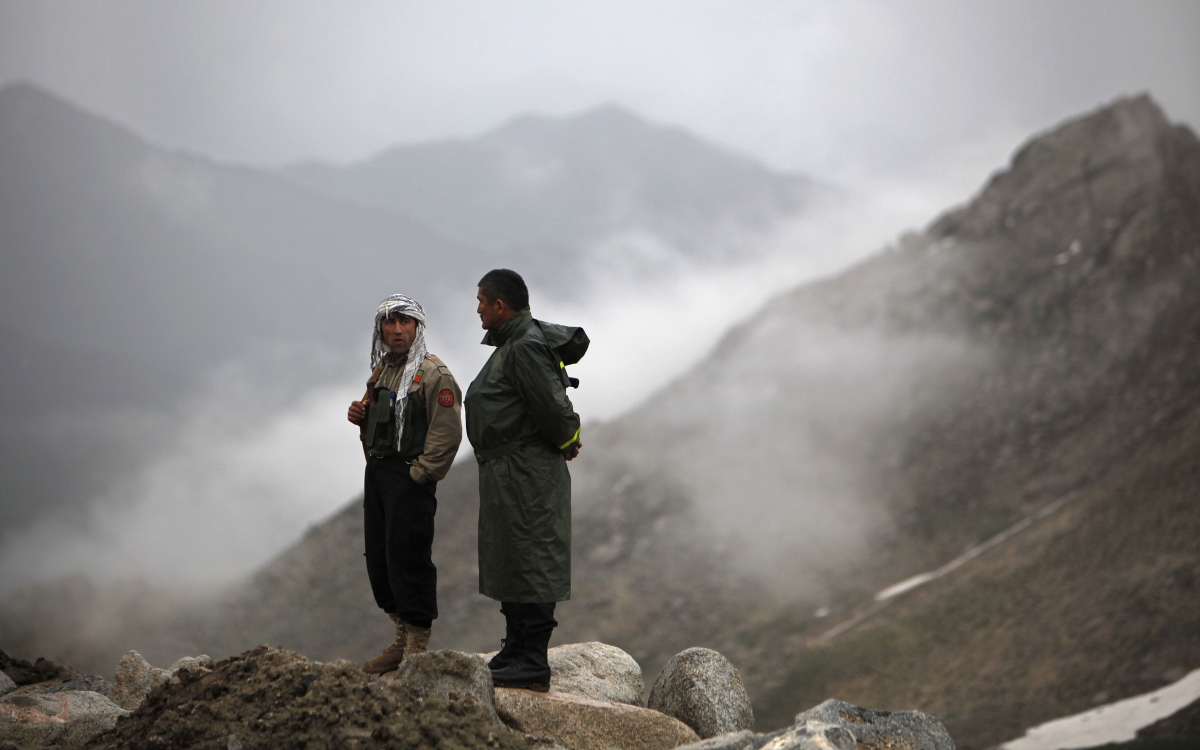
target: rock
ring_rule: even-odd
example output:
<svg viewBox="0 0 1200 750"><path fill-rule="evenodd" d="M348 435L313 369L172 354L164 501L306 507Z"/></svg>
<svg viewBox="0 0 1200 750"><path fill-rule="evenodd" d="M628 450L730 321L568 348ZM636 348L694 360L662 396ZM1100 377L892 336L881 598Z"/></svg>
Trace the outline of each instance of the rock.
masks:
<svg viewBox="0 0 1200 750"><path fill-rule="evenodd" d="M107 696L110 686L102 677L95 675L77 675L47 688L44 692L51 693L71 690L96 692Z"/></svg>
<svg viewBox="0 0 1200 750"><path fill-rule="evenodd" d="M806 724L815 723L829 724L849 730L864 750L891 748L907 750L955 750L955 743L939 720L932 716L918 711L893 712L863 708L837 700L828 700L815 707L797 715L794 726L798 728Z"/></svg>
<svg viewBox="0 0 1200 750"><path fill-rule="evenodd" d="M844 727L819 721L808 721L782 731L774 733L756 743L754 750L857 750L858 746L855 735ZM866 743L863 750L873 750L894 747L889 744L877 745ZM895 750L913 750L907 746L898 745Z"/></svg>
<svg viewBox="0 0 1200 750"><path fill-rule="evenodd" d="M693 729L701 738L709 738L728 733L754 729L755 724L752 707L748 695L737 671L726 658L714 650L703 648L690 648L672 657L663 668L651 691L648 707L678 719Z"/></svg>
<svg viewBox="0 0 1200 750"><path fill-rule="evenodd" d="M181 670L212 667L213 659L207 655L182 657L165 670L171 675Z"/></svg>
<svg viewBox="0 0 1200 750"><path fill-rule="evenodd" d="M75 674L74 670L68 667L54 663L44 658L40 658L32 664L25 660L15 658L0 650L0 669L18 686L34 684L55 679L68 678Z"/></svg>
<svg viewBox="0 0 1200 750"><path fill-rule="evenodd" d="M640 666L629 654L614 646L598 642L586 642L555 647L548 650L549 662L552 672L550 689L595 700L643 707L645 689Z"/></svg>
<svg viewBox="0 0 1200 750"><path fill-rule="evenodd" d="M756 750L762 743L762 737L749 730L745 730L737 732L722 734L681 747L677 750Z"/></svg>
<svg viewBox="0 0 1200 750"><path fill-rule="evenodd" d="M115 677L108 694L110 699L121 708L131 711L137 708L151 691L168 680L171 674L166 670L153 667L136 651L130 651L118 663Z"/></svg>
<svg viewBox="0 0 1200 750"><path fill-rule="evenodd" d="M544 693L508 688L495 688L496 710L506 725L531 737L535 744L553 743L567 750L665 750L696 742L699 738L687 725L659 712L626 704L598 701L567 693L554 692Z"/></svg>
<svg viewBox="0 0 1200 750"><path fill-rule="evenodd" d="M630 655L617 647L599 642L586 642L555 647L548 650L548 661L551 668L551 690L606 702L623 703L640 707L644 706L645 689L640 666ZM496 656L497 651L481 655L485 662Z"/></svg>
<svg viewBox="0 0 1200 750"><path fill-rule="evenodd" d="M129 713L98 692L87 690L61 690L53 692L36 684L12 692L0 699L0 741L7 741L22 745L42 746L52 743L63 746L80 746L98 734L114 727L118 718Z"/></svg>
<svg viewBox="0 0 1200 750"><path fill-rule="evenodd" d="M854 735L845 728L823 722L811 721L766 735L759 735L749 731L723 734L677 749L682 750L857 750L858 746ZM895 750L909 750L903 746L897 746Z"/></svg>
<svg viewBox="0 0 1200 750"><path fill-rule="evenodd" d="M153 690L139 708L117 723L115 728L91 741L90 750L145 750L149 748L199 748L227 750L267 748L307 748L315 750L342 748L422 747L461 750L530 750L521 735L489 722L477 709L476 699L453 694L447 701L432 693L422 697L412 686L391 679L370 683L367 674L350 661L314 662L296 653L274 647L263 646L202 668L178 670L165 684Z"/></svg>
<svg viewBox="0 0 1200 750"><path fill-rule="evenodd" d="M17 687L16 683L4 672L0 671L0 697L16 689Z"/></svg>
<svg viewBox="0 0 1200 750"><path fill-rule="evenodd" d="M392 680L372 683L385 691L389 682L405 684L422 696L435 694L448 701L452 693L473 699L478 704L480 712L499 727L501 722L496 710L491 672L481 656L450 650L439 650L422 653L406 658L395 672Z"/></svg>

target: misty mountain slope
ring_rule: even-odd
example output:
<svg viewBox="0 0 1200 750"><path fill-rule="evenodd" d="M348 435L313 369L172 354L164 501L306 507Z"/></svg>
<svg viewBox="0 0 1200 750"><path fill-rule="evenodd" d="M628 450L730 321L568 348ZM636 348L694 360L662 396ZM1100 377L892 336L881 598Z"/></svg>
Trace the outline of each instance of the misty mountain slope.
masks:
<svg viewBox="0 0 1200 750"><path fill-rule="evenodd" d="M182 405L209 382L218 368L236 362L263 388L257 403L268 410L286 402L300 383L325 382L362 368L362 353L346 349L362 340L363 309L393 290L387 276L365 271L413 262L409 287L435 301L447 284L476 275L480 253L393 213L336 202L300 189L278 176L159 149L117 126L84 113L29 85L12 85L0 91L0 342L4 352L0 476L8 494L0 509L0 525L11 530L37 516L91 498L107 477L132 468L140 457L171 440ZM437 257L437 267L414 260ZM59 461L64 449L77 460Z"/></svg>
<svg viewBox="0 0 1200 750"><path fill-rule="evenodd" d="M518 266L529 269L530 279L550 293L563 293L561 273L580 270L600 255L617 257L607 262L635 263L656 276L671 271L675 252L695 261L741 260L756 248L746 237L762 237L780 221L798 214L832 191L798 175L775 173L746 157L704 142L681 129L651 125L625 109L609 105L565 119L524 116L478 138L395 147L363 162L343 167L308 162L285 169L286 175L327 194L416 216L446 234L500 252Z"/></svg>
<svg viewBox="0 0 1200 750"><path fill-rule="evenodd" d="M1155 689L1200 663L1200 545L1200 507L1195 498L1200 442L1200 144L1189 130L1172 126L1145 97L1122 101L1033 140L970 204L939 219L928 231L837 279L787 294L726 342L742 360L769 362L780 357L782 332L816 350L836 332L853 340L878 336L882 376L911 367L893 348L907 341L928 373L901 382L903 398L853 431L843 426L831 434L857 439L858 482L877 493L861 503L892 519L877 528L855 575L834 583L833 619L822 626L785 617L762 638L813 637L871 603L864 595L941 564L1057 498L1074 497L1065 510L933 584L914 590L834 642L796 650L781 682L758 685L762 716L778 723L801 707L832 695L861 704L919 708L939 714L962 747L984 747L1020 735L1027 726L1089 708L1101 693L1111 700ZM643 413L625 435L646 435L646 422L663 431L678 425L685 408L665 403ZM793 415L751 413L774 439L785 433ZM713 367L694 398L699 402L730 383ZM931 339L959 344L931 355L918 344ZM703 442L684 432L682 451L703 452ZM806 397L821 402L839 391L828 387ZM838 400L833 415L859 416ZM851 384L868 378L851 369Z"/></svg>
<svg viewBox="0 0 1200 750"><path fill-rule="evenodd" d="M778 526L813 535L821 557L882 544L894 545L894 559L872 554L877 573L862 583L873 591L908 573L934 567L1082 481L1091 471L1123 457L1148 419L1188 419L1191 408L1177 368L1193 363L1188 346L1169 347L1174 360L1147 371L1161 335L1194 304L1196 256L1200 245L1200 163L1194 134L1170 125L1148 98L1123 101L1032 141L970 204L939 219L925 234L905 236L899 246L829 281L808 285L783 296L723 339L707 362L624 419L593 434L594 456L614 457L642 472L666 473L692 489L698 503L747 533L763 536ZM832 538L827 532L832 523L853 524ZM759 493L780 499L778 503L753 501Z"/></svg>
<svg viewBox="0 0 1200 750"><path fill-rule="evenodd" d="M1113 470L1100 472L1062 511L941 580L905 595L848 635L795 652L779 685L756 701L756 715L777 723L803 706L833 695L862 704L920 708L938 714L962 748L985 748L1020 736L1029 726L1163 687L1200 663L1200 516L1194 491L1200 478L1200 430L1185 434L1159 434Z"/></svg>

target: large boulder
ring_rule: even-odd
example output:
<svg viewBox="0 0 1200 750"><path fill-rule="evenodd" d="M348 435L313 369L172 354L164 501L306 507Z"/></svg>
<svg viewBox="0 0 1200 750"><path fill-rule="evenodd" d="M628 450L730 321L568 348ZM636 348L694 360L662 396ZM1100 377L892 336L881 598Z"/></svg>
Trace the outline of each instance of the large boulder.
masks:
<svg viewBox="0 0 1200 750"><path fill-rule="evenodd" d="M98 692L87 690L50 690L62 683L52 682L27 686L11 692L0 699L0 740L28 746L43 746L53 743L60 746L80 746L98 734L114 727L118 718L129 713Z"/></svg>
<svg viewBox="0 0 1200 750"><path fill-rule="evenodd" d="M171 675L168 670L153 667L136 651L130 651L119 661L113 683L109 690L109 698L117 705L124 709L132 711L138 707L152 690L167 681Z"/></svg>
<svg viewBox="0 0 1200 750"><path fill-rule="evenodd" d="M495 688L496 710L506 725L529 736L535 742L558 745L566 750L665 750L696 742L699 738L694 731L681 722L656 711L621 703L603 702L561 692L538 693L526 690Z"/></svg>
<svg viewBox="0 0 1200 750"><path fill-rule="evenodd" d="M644 706L645 687L640 666L630 655L617 647L599 642L587 642L560 646L548 649L548 660L551 671L551 690L605 702L623 703L640 707ZM485 662L495 656L497 652L481 654Z"/></svg>
<svg viewBox="0 0 1200 750"><path fill-rule="evenodd" d="M755 723L750 699L737 671L729 661L717 651L704 648L690 648L672 657L663 668L650 693L648 707L677 719L688 725L702 738L709 738L724 734L755 729Z"/></svg>
<svg viewBox="0 0 1200 750"><path fill-rule="evenodd" d="M16 683L4 672L0 671L0 696L2 696L18 688Z"/></svg>
<svg viewBox="0 0 1200 750"><path fill-rule="evenodd" d="M955 743L939 720L928 714L916 711L904 711L894 712L868 709L837 700L828 700L815 707L797 715L793 729L812 724L831 725L845 729L852 733L859 747L868 750L891 748L902 748L906 750L956 750Z"/></svg>
<svg viewBox="0 0 1200 750"><path fill-rule="evenodd" d="M107 696L110 688L109 684L103 677L95 675L76 675L64 681L53 684L46 688L44 692L51 693L66 691L85 691L96 692Z"/></svg>
<svg viewBox="0 0 1200 750"><path fill-rule="evenodd" d="M496 711L491 672L481 656L452 650L440 650L422 653L406 658L395 672L392 680L373 683L386 690L389 682L407 685L423 697L432 694L439 696L443 700L449 701L452 693L477 703L480 712L498 727L502 723Z"/></svg>
<svg viewBox="0 0 1200 750"><path fill-rule="evenodd" d="M644 707L645 688L640 666L629 654L614 646L598 642L586 642L555 647L548 650L549 663L552 671L551 690L580 696L600 701Z"/></svg>

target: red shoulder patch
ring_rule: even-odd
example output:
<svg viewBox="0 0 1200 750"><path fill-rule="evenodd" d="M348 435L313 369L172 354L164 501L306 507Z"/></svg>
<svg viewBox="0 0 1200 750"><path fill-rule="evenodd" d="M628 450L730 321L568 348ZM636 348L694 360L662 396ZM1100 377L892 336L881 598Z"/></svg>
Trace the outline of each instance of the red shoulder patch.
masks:
<svg viewBox="0 0 1200 750"><path fill-rule="evenodd" d="M453 392L449 389L443 389L438 396L438 403L444 407L450 407L454 405L455 399Z"/></svg>

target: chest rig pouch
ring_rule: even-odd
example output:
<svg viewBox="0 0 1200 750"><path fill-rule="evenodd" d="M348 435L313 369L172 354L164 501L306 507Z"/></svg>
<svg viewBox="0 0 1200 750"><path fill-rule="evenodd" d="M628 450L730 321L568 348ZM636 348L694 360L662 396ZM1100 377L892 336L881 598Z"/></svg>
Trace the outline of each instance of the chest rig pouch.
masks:
<svg viewBox="0 0 1200 750"><path fill-rule="evenodd" d="M368 408L366 432L364 442L369 454L376 457L382 457L396 453L397 445L397 433L394 413L397 394L385 388L373 388L371 402Z"/></svg>

